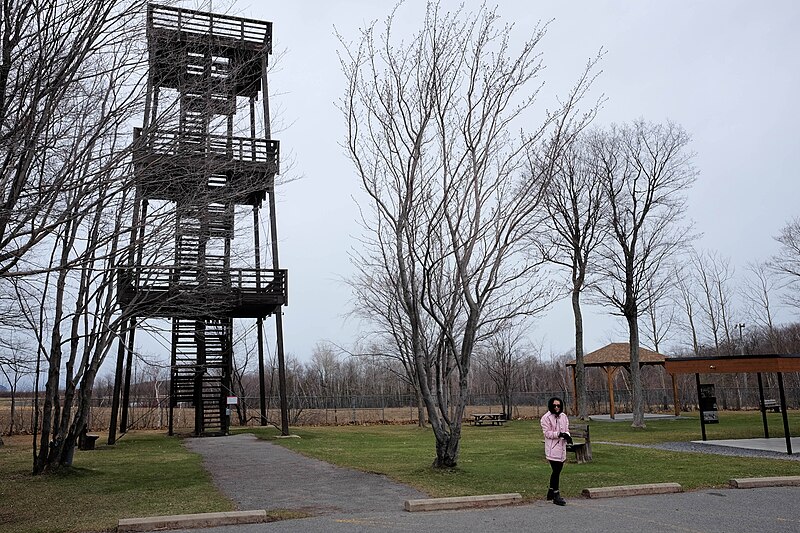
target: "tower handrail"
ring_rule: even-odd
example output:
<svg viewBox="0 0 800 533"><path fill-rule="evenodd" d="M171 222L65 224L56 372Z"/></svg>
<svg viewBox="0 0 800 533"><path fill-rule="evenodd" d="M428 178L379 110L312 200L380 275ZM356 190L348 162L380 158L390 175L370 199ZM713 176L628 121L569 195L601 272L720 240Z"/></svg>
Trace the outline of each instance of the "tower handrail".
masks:
<svg viewBox="0 0 800 533"><path fill-rule="evenodd" d="M272 26L271 22L226 15L208 13L187 9L154 4L150 4L148 12L148 28L172 30L182 33L201 35L228 39L267 46L268 52L271 52Z"/></svg>
<svg viewBox="0 0 800 533"><path fill-rule="evenodd" d="M204 267L193 265L170 265L166 266L140 266L128 268L123 267L121 279L129 283L141 291L195 290L193 289L221 287L225 289L238 290L244 293L264 293L285 294L287 275L286 269L263 269ZM131 279L135 271L136 279Z"/></svg>
<svg viewBox="0 0 800 533"><path fill-rule="evenodd" d="M143 136L141 128L134 128L134 138L136 145L136 149L146 149L154 154L162 156L192 155L199 156L220 156L240 162L269 163L273 164L278 172L280 142L276 140L247 137L230 137L223 135L181 132L177 129L149 130L147 134Z"/></svg>

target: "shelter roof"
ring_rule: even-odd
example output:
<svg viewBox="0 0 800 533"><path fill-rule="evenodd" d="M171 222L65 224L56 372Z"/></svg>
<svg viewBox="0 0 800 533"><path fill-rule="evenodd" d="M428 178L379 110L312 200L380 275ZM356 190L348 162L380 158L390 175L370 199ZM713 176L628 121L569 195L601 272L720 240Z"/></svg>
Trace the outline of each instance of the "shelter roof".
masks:
<svg viewBox="0 0 800 533"><path fill-rule="evenodd" d="M584 355L584 366L626 366L630 364L630 343L612 343L588 354ZM663 365L665 360L665 356L656 352L640 346L639 351L640 364L652 364ZM575 366L576 362L574 359L566 363L567 366Z"/></svg>
<svg viewBox="0 0 800 533"><path fill-rule="evenodd" d="M672 374L691 373L746 373L769 372L795 372L800 371L800 354L759 354L757 355L730 355L707 357L695 357L673 358L667 359L665 365L666 371Z"/></svg>

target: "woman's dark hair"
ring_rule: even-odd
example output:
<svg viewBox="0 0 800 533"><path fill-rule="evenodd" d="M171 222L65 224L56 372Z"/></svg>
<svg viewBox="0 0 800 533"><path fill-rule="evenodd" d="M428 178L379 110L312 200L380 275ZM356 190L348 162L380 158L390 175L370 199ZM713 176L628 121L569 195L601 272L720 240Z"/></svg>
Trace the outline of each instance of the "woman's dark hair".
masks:
<svg viewBox="0 0 800 533"><path fill-rule="evenodd" d="M562 399L558 397L553 397L548 400L548 410L552 413L558 416L558 415L564 411L564 403ZM560 408L557 412L555 409L554 404L557 400L560 404Z"/></svg>

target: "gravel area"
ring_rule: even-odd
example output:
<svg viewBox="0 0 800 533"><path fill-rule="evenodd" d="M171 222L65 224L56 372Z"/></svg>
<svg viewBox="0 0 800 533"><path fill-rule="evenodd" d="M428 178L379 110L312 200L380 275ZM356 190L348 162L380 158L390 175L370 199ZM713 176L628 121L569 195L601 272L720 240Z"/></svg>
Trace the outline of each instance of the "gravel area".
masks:
<svg viewBox="0 0 800 533"><path fill-rule="evenodd" d="M667 442L649 445L639 444L630 444L607 442L598 442L592 441L593 443L620 446L660 449L671 451L695 453L715 454L719 455L789 460L796 461L800 460L800 455L796 454L790 455L784 453L762 450L757 450L710 444L701 444L690 442Z"/></svg>

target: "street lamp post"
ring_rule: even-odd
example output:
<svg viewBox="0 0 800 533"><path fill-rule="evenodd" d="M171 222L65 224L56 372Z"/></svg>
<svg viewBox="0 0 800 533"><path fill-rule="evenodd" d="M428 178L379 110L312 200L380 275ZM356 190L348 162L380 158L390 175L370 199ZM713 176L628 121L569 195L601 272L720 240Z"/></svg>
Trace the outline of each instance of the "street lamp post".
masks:
<svg viewBox="0 0 800 533"><path fill-rule="evenodd" d="M743 339L743 328L745 327L745 323L740 322L735 325L739 330L740 344L740 355L744 355L745 353Z"/></svg>

